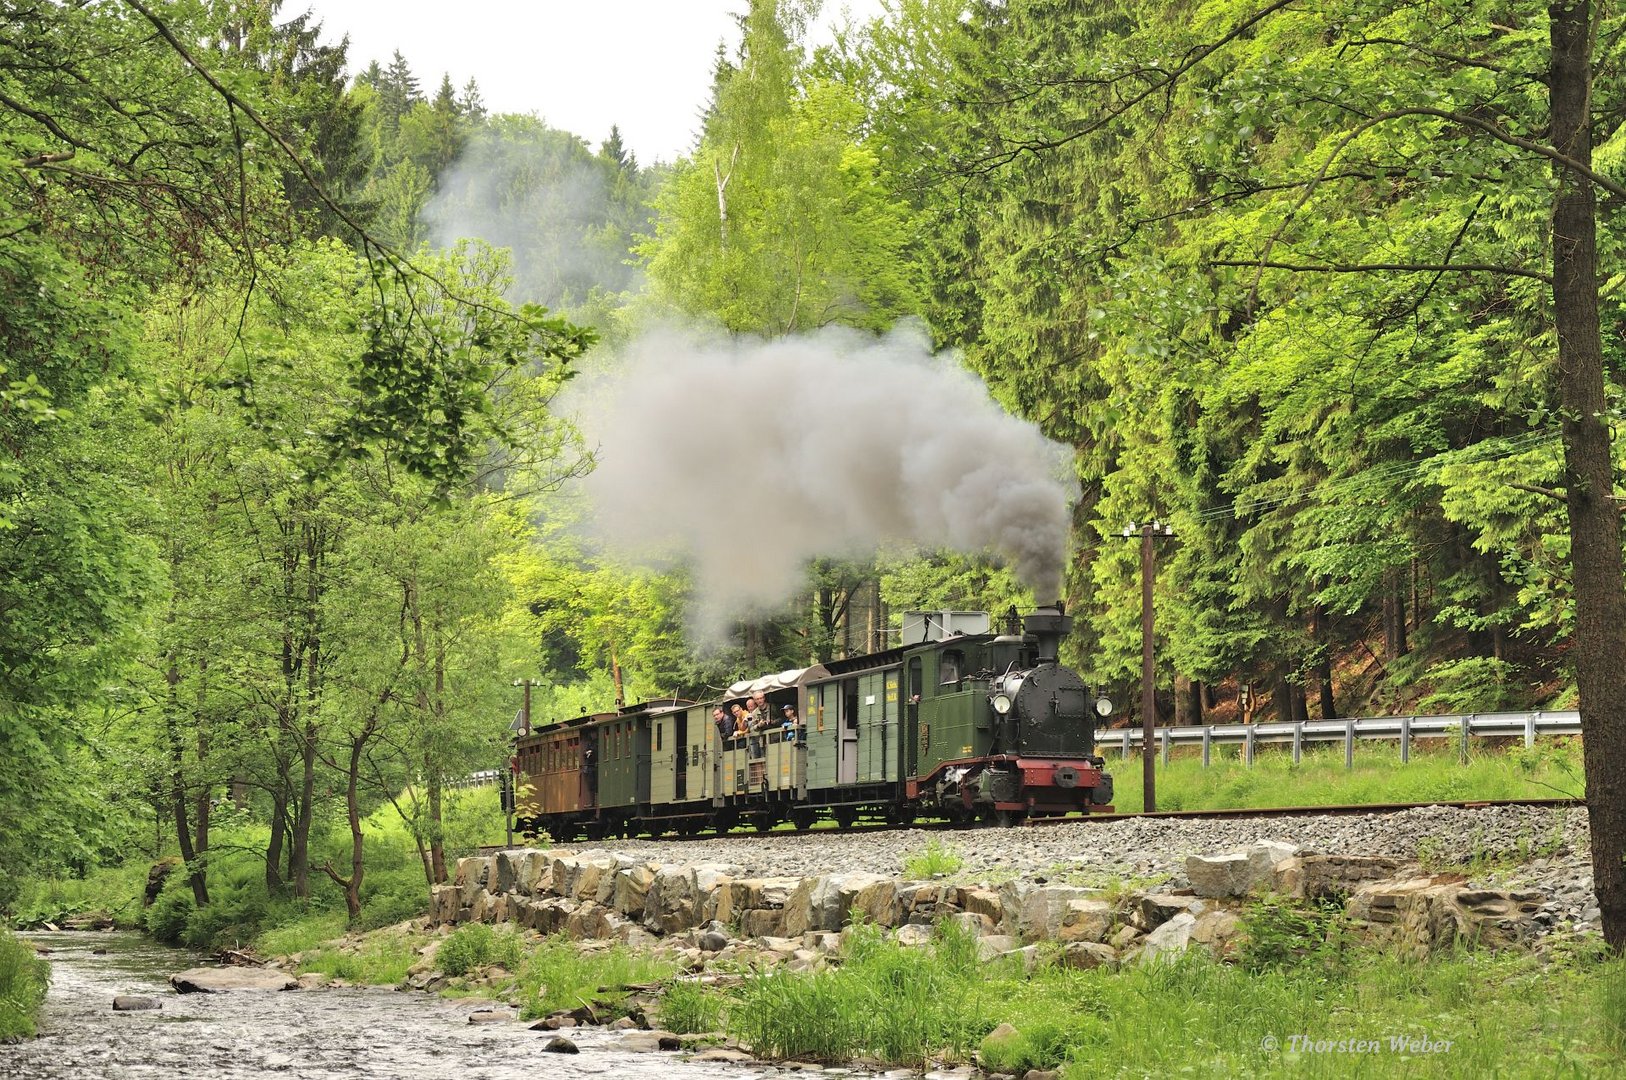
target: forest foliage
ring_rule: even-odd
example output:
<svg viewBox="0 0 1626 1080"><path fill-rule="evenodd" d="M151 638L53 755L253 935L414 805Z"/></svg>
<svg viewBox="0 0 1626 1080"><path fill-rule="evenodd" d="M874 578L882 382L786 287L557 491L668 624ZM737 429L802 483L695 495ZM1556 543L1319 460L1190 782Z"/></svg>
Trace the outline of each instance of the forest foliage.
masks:
<svg viewBox="0 0 1626 1080"><path fill-rule="evenodd" d="M1000 402L1070 450L1078 485L1064 598L1080 623L1065 656L1099 686L1127 687L1139 664L1137 547L1119 535L1128 521L1172 522L1157 580L1159 678L1175 718L1233 708L1241 688L1282 718L1346 715L1400 702L1446 711L1571 702L1574 618L1552 283L1553 158L1530 148L1548 123L1546 5L1333 0L1311 8L1230 0L891 0L883 17L807 50L813 0L756 0L723 50L693 151L674 162L639 162L614 129L594 144L532 117L489 113L474 81L428 88L405 57L356 58L276 2L57 4L15 0L0 49L0 539L0 910L24 874L79 873L131 854L179 851L193 907L209 905L212 821L250 822L266 895L342 895L354 919L365 901L368 817L395 813L429 882L446 877L445 804L453 782L502 763L519 680L532 680L537 722L665 695L702 696L736 678L873 646L903 609L1006 608L1033 602L1008 570L975 553L892 551L813 564L804 593L779 614L742 620L731 648L699 654L685 643L685 572L621 566L585 541L576 478L594 455L553 403L577 370L614 370L620 343L673 319L740 336L779 337L837 324L875 332L914 319L984 379ZM1592 75L1596 183L1626 182L1619 15L1601 15ZM1600 290L1610 422L1619 407L1619 276ZM1620 253L1612 200L1599 213L1601 265Z"/></svg>

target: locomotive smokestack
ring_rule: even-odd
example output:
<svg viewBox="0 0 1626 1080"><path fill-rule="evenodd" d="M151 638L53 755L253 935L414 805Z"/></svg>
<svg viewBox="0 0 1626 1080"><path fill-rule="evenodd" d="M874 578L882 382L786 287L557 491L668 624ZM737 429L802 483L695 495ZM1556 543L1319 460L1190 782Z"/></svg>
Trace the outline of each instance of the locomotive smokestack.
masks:
<svg viewBox="0 0 1626 1080"><path fill-rule="evenodd" d="M1074 619L1065 615L1062 602L1058 600L1053 605L1041 607L1034 613L1023 617L1024 632L1037 639L1037 663L1042 664L1052 664L1057 661L1060 640L1070 631Z"/></svg>

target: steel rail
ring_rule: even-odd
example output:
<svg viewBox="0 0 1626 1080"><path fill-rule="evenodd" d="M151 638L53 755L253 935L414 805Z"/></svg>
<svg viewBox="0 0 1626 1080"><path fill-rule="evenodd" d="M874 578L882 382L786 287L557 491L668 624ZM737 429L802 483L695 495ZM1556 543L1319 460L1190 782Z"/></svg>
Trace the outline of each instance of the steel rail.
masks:
<svg viewBox="0 0 1626 1080"><path fill-rule="evenodd" d="M1282 807L1263 807L1077 815L1028 819L1016 828L1143 819L1226 820L1257 818L1378 815L1432 807L1443 807L1473 810L1503 807L1524 807L1540 809L1585 808L1584 798L1527 798L1495 800L1437 800L1422 802L1367 804L1336 804ZM777 829L764 832L742 825L727 833L704 832L693 835L664 834L659 837L635 837L642 842L686 842L710 840L743 840L817 834L849 835L909 831L953 831L992 828L984 822L969 824L946 821L932 821L907 824L863 823L842 829L826 824L803 833ZM481 856L509 850L502 845L482 845L478 850ZM613 845L618 837L586 842L588 846ZM574 842L568 847L581 847Z"/></svg>

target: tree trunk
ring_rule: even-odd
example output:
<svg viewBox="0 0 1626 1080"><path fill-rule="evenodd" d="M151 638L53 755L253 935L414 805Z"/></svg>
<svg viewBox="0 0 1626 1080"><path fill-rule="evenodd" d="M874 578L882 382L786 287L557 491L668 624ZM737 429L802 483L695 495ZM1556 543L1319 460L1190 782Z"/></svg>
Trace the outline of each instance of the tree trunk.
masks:
<svg viewBox="0 0 1626 1080"><path fill-rule="evenodd" d="M1201 705L1200 690L1195 682L1187 676L1176 673L1173 678L1175 699L1173 722L1175 726L1193 726L1201 723Z"/></svg>
<svg viewBox="0 0 1626 1080"><path fill-rule="evenodd" d="M278 765L280 774L277 788L272 795L272 807L269 820L270 835L267 847L265 865L265 880L268 893L274 896L281 892L285 883L280 871L285 839L285 822L288 808L286 794L286 773Z"/></svg>
<svg viewBox="0 0 1626 1080"><path fill-rule="evenodd" d="M1316 661L1314 669L1318 692L1321 719L1333 719L1337 717L1334 696L1332 662L1332 636L1328 618L1322 605L1316 603L1311 610L1311 634L1316 650Z"/></svg>
<svg viewBox="0 0 1626 1080"><path fill-rule="evenodd" d="M314 785L315 766L317 758L317 733L314 723L307 722L301 749L302 775L290 847L291 874L294 893L297 897L308 898L310 894L309 873L309 837L313 819Z"/></svg>
<svg viewBox="0 0 1626 1080"><path fill-rule="evenodd" d="M430 845L432 884L445 883L448 879L447 868L442 831L442 790L440 778L432 772L426 780L428 813L430 824Z"/></svg>
<svg viewBox="0 0 1626 1080"><path fill-rule="evenodd" d="M206 906L209 901L204 870L193 843L187 808L187 789L184 767L184 744L177 718L179 710L178 685L181 677L173 655L166 673L165 723L171 754L171 801L176 827L179 853L186 867L188 879L196 906L200 908Z"/></svg>
<svg viewBox="0 0 1626 1080"><path fill-rule="evenodd" d="M1395 660L1408 652L1405 595L1402 590L1398 569L1392 568L1385 572L1383 590L1383 626L1385 659Z"/></svg>
<svg viewBox="0 0 1626 1080"><path fill-rule="evenodd" d="M351 742L347 776L346 800L347 816L352 839L351 874L348 879L337 879L344 889L349 922L353 925L359 922L361 912L360 895L364 873L363 848L364 844L358 794L360 763L365 746L373 731L370 726Z"/></svg>
<svg viewBox="0 0 1626 1080"><path fill-rule="evenodd" d="M1611 438L1607 424L1597 288L1595 195L1589 181L1555 165L1557 185L1553 208L1553 289L1565 470L1566 503L1571 538L1576 620L1574 658L1580 707L1594 883L1606 942L1617 952L1626 946L1626 878L1621 860L1626 852L1626 699L1613 683L1626 658L1626 586L1623 582L1618 510L1612 497ZM1584 165L1591 164L1591 11L1587 0L1574 0L1549 6L1551 49L1549 80L1553 142L1559 152Z"/></svg>
<svg viewBox="0 0 1626 1080"><path fill-rule="evenodd" d="M1273 703L1276 714L1276 719L1281 722L1293 722L1293 692L1294 688L1285 671L1276 675L1273 696Z"/></svg>
<svg viewBox="0 0 1626 1080"><path fill-rule="evenodd" d="M302 663L304 668L304 689L300 710L303 726L300 744L302 774L291 846L291 873L295 895L306 899L310 894L309 836L313 821L314 782L320 732L316 719L320 705L322 652L320 603L323 589L321 578L327 535L320 525L307 524L303 527L305 574Z"/></svg>
<svg viewBox="0 0 1626 1080"><path fill-rule="evenodd" d="M433 761L426 761L426 776L431 823L431 867L435 876L434 883L444 883L448 880L441 813L442 779ZM444 643L440 636L445 621L438 606L435 610L437 639L436 646L433 714L437 731L445 731L445 656ZM617 707L623 703L617 667Z"/></svg>

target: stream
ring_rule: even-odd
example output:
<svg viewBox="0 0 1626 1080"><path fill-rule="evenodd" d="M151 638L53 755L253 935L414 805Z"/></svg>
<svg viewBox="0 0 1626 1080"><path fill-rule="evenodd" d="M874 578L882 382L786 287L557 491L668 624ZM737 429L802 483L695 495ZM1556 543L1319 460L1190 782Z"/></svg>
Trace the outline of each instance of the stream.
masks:
<svg viewBox="0 0 1626 1080"><path fill-rule="evenodd" d="M681 1054L620 1050L621 1033L588 1028L554 1032L531 1032L526 1021L469 1024L469 1014L490 1004L472 999L446 1000L428 994L369 988L179 995L166 982L169 974L209 963L197 953L156 944L142 935L117 932L65 932L22 935L51 951L52 981L37 1040L0 1048L0 1078L99 1080L284 1077L314 1080L377 1078L381 1080L546 1080L604 1076L624 1080L749 1080L785 1074L768 1067L684 1060ZM156 997L161 1010L114 1012L111 999L120 994ZM578 1055L545 1052L542 1046L557 1033L581 1047Z"/></svg>

